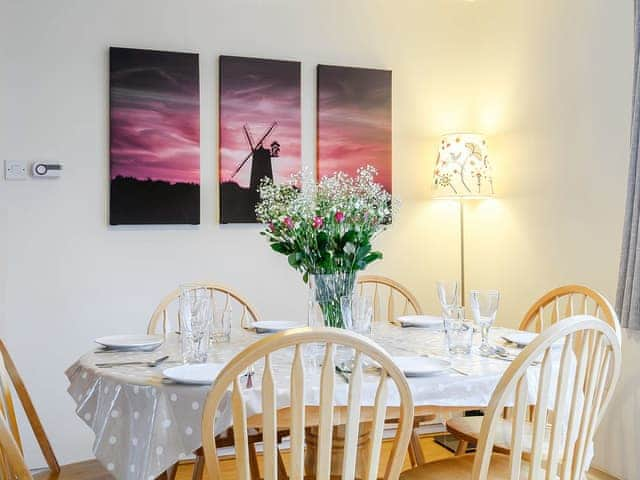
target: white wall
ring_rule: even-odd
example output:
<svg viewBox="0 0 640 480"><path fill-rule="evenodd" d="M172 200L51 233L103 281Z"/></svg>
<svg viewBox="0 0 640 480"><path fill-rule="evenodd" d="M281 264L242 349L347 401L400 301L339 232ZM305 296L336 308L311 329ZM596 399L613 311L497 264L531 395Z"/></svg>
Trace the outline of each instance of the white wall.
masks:
<svg viewBox="0 0 640 480"><path fill-rule="evenodd" d="M487 127L494 134L493 155L500 163L499 182L505 197L494 206L479 206L473 231L476 237L475 250L470 250L470 275L472 282L499 285L504 295L503 310L514 316L502 321L513 323L537 294L554 285L577 282L593 286L614 301L620 248L627 172L633 60L633 1L554 1L532 2L506 0L489 2L481 9L482 55L486 63L478 81L479 115L486 114L494 124ZM640 479L640 463L635 455L640 444L640 388L637 380L640 355L640 335L624 331L623 340L624 363L622 379L614 402L596 440L596 466L625 479Z"/></svg>
<svg viewBox="0 0 640 480"><path fill-rule="evenodd" d="M299 278L264 243L255 226L221 226L217 224L216 154L217 54L231 54L303 61L303 163L313 165L315 146L315 64L328 63L393 69L394 190L403 200L402 213L379 243L387 258L371 270L388 274L411 287L428 309L435 310L434 280L456 276L459 267L456 205L429 200L431 173L439 134L454 130L478 130L487 133L496 171L496 183L501 199L470 207L466 217L468 286L497 287L504 293L499 322L515 326L528 305L547 288L569 282L587 283L614 297L627 170L632 61L632 1L544 0L434 0L430 1L330 0L301 2L292 0L146 1L0 0L0 106L0 157L27 160L46 158L65 161L66 173L59 181L0 182L0 333L14 353L63 462L90 455L91 433L75 416L62 371L100 334L142 330L158 298L183 280L216 279L242 290L267 318L304 316L305 290ZM202 224L199 228L108 228L106 216L108 177L107 47L111 45L200 52ZM597 464L628 479L637 478L633 455L622 456L640 445L626 423L623 430L628 446L609 428L603 429L597 451ZM621 404L629 413L638 411L639 393L632 361L625 365ZM637 361L640 349L633 341L625 341L625 355ZM55 252L46 259L32 256L39 247Z"/></svg>

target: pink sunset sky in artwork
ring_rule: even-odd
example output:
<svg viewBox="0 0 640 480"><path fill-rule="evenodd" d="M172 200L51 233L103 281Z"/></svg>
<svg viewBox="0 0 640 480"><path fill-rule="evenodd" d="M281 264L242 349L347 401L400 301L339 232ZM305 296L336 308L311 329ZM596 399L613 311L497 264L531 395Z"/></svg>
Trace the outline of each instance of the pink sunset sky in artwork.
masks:
<svg viewBox="0 0 640 480"><path fill-rule="evenodd" d="M167 181L171 183L200 183L200 149L198 56L194 54L124 49L111 49L111 119L110 130L111 179L118 176Z"/></svg>
<svg viewBox="0 0 640 480"><path fill-rule="evenodd" d="M271 160L275 182L285 181L291 174L299 171L301 167L300 62L280 61L241 57L223 56L220 59L220 182L234 181L244 188L249 187L251 170L251 158L232 179L232 174L251 150L243 130L243 125L247 125L255 142L259 141L262 136L274 121L279 122L275 129L264 142L264 147L268 149L272 141L277 141L280 145L280 156Z"/></svg>
<svg viewBox="0 0 640 480"><path fill-rule="evenodd" d="M318 69L318 177L332 174L337 171L343 171L351 175L355 174L358 167L372 164L378 171L376 181L382 184L389 193L392 189L391 71L320 65Z"/></svg>

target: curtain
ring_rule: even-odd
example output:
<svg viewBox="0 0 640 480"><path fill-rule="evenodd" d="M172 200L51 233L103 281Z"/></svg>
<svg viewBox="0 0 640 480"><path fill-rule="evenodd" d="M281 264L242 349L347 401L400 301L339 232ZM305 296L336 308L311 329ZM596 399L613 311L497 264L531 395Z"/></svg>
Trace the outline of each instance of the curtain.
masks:
<svg viewBox="0 0 640 480"><path fill-rule="evenodd" d="M639 68L640 48L640 0L635 0L634 26L635 30L634 73L630 153L629 172L621 257L616 300L616 309L622 326L627 328L640 329L640 246L639 242L640 212L640 163L638 158L640 151L640 76Z"/></svg>

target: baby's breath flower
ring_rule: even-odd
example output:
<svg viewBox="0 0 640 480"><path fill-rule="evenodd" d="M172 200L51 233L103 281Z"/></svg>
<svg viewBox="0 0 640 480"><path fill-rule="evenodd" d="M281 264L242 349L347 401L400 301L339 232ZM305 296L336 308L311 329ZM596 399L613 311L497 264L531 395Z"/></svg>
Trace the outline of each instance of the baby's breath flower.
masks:
<svg viewBox="0 0 640 480"><path fill-rule="evenodd" d="M392 210L397 209L397 204L382 186L374 181L377 172L373 166L358 168L356 175L352 177L342 172L322 177L317 184L308 168L294 175L285 184L275 184L271 179L263 179L260 188L260 200L256 207L257 219L266 225L265 233L275 251L287 255L292 266L306 274L361 270L368 264L382 257L379 252L371 252L370 241L390 223Z"/></svg>

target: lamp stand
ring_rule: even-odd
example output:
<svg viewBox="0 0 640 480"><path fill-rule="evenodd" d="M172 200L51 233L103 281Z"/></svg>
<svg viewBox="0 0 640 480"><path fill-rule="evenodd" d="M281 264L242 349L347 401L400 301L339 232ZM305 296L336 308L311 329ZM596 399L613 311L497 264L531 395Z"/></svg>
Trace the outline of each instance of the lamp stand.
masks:
<svg viewBox="0 0 640 480"><path fill-rule="evenodd" d="M460 268L461 290L460 305L464 307L465 301L465 286L464 249L464 200L460 198L459 202L460 206L459 210L460 222Z"/></svg>

